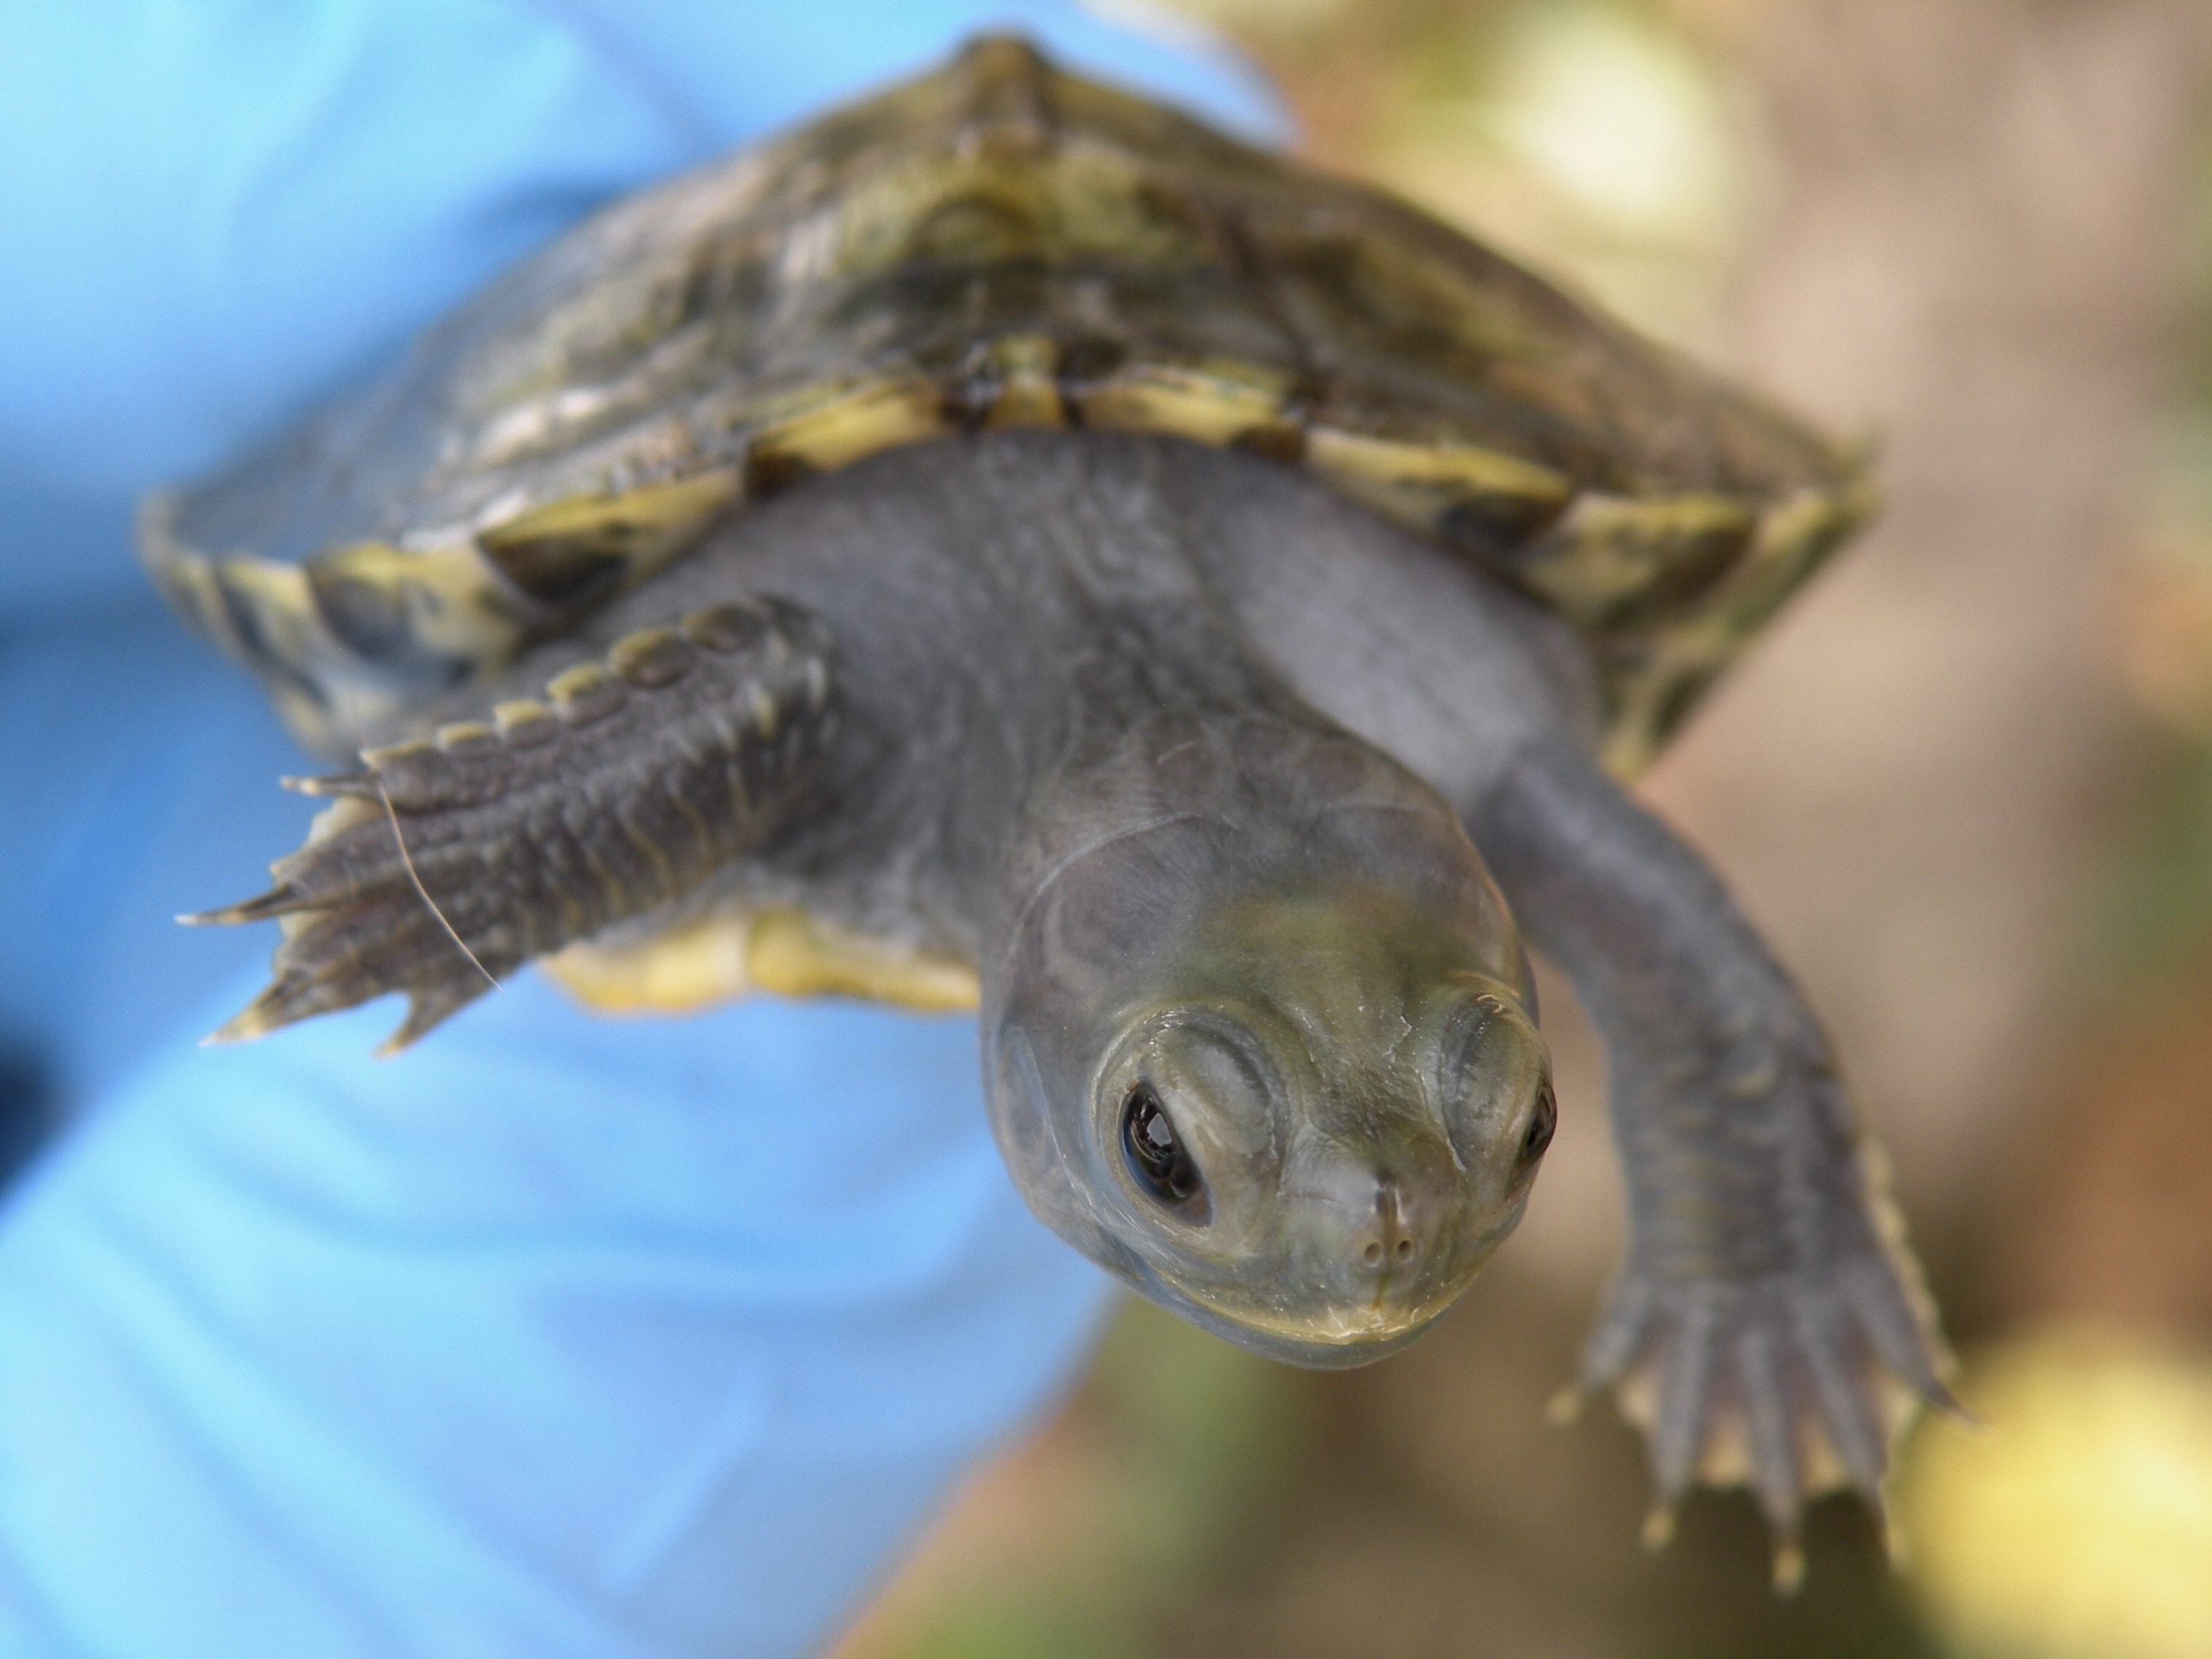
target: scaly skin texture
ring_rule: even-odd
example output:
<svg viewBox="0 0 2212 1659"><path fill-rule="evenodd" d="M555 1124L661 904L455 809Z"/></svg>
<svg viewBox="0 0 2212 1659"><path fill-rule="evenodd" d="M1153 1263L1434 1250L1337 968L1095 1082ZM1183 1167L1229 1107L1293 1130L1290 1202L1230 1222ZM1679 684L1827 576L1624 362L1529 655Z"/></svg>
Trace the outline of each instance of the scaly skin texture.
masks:
<svg viewBox="0 0 2212 1659"><path fill-rule="evenodd" d="M1307 1364L1358 1363L1409 1340L1451 1298L1517 1218L1546 1137L1549 1093L1513 917L1571 973L1608 1040L1633 1218L1630 1257L1583 1381L1651 1383L1655 1474L1668 1504L1695 1477L1751 1476L1786 1541L1804 1495L1838 1474L1878 1502L1889 1382L1940 1399L1937 1352L1899 1243L1886 1237L1832 1065L1814 1017L1693 854L1626 800L1595 765L1595 672L1565 624L1364 509L1256 459L1168 440L1021 432L897 451L792 490L579 633L431 717L459 720L654 625L742 599L787 618L788 708L812 709L781 771L660 882L626 890L628 926L651 927L713 903L795 902L848 926L967 956L983 975L985 1079L1010 1168L1043 1218L1140 1289L1238 1341ZM271 1024L394 988L438 941L362 817L278 866L280 903L311 918L281 949ZM701 763L700 733L729 732L771 665L750 657L726 675L688 672L649 692L653 709L553 798L582 844L637 838L635 804ZM489 910L471 887L485 866L457 853L419 870L430 903L502 962L574 934L540 819L503 786L469 794L465 836L520 870ZM455 793L374 757L356 800L389 790L426 848L454 841ZM1176 1136L1151 1176L1131 1136L1158 1116ZM304 1000L284 988L311 940L325 969ZM373 901L356 895L363 860L378 870Z"/></svg>
<svg viewBox="0 0 2212 1659"><path fill-rule="evenodd" d="M764 835L836 735L832 647L817 623L794 606L731 601L690 613L673 629L641 630L617 643L605 666L580 664L551 680L545 700L506 700L484 720L441 726L434 738L365 751L363 773L295 782L307 793L338 797L300 852L271 866L275 884L266 895L190 921L222 923L280 918L287 927L266 991L216 1036L237 1041L398 989L410 997L409 1014L387 1046L401 1048L496 984L498 975L684 896Z"/></svg>

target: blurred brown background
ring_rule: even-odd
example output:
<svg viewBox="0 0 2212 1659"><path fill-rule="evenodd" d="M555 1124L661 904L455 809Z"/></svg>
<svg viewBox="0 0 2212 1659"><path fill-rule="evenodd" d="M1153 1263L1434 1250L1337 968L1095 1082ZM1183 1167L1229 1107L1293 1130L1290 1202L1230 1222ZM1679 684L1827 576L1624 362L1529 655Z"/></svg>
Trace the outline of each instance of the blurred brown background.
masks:
<svg viewBox="0 0 2212 1659"><path fill-rule="evenodd" d="M1893 1483L1912 1560L1894 1576L1855 1503L1826 1499L1812 1516L1808 1583L1790 1601L1770 1594L1763 1526L1741 1495L1701 1495L1662 1556L1636 1543L1646 1491L1638 1445L1606 1408L1562 1432L1543 1422L1618 1251L1621 1225L1595 1051L1561 983L1546 985L1565 1120L1524 1229L1463 1305L1413 1352L1362 1372L1312 1376L1268 1365L1139 1307L1124 1315L1079 1395L1037 1438L982 1475L850 1637L840 1659L1074 1659L1934 1656L2029 1659L2203 1659L2212 1655L2212 8L2203 0L1178 0L1176 13L1231 35L1273 74L1322 161L1386 184L1832 425L1880 441L1888 504L1878 524L1798 601L1646 781L1644 797L1709 853L1829 1019L1868 1121L1887 1146L1986 1432L1923 1424Z"/></svg>

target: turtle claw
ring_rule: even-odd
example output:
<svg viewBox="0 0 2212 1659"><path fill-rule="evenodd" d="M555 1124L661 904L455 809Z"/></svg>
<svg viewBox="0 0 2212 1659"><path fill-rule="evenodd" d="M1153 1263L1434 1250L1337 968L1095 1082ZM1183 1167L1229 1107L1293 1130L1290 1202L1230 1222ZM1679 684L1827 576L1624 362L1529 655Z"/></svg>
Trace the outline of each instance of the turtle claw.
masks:
<svg viewBox="0 0 2212 1659"><path fill-rule="evenodd" d="M1959 1399L1942 1379L1932 1381L1922 1392L1921 1398L1928 1407L1940 1413L1960 1428L1975 1432L1985 1431L1991 1426L1990 1423Z"/></svg>
<svg viewBox="0 0 2212 1659"><path fill-rule="evenodd" d="M1656 1494L1644 1541L1656 1548L1672 1534L1674 1513L1692 1485L1749 1486L1773 1528L1777 1592L1790 1594L1802 1579L1804 1563L1799 1526L1805 1504L1822 1492L1846 1487L1860 1493L1882 1528L1887 1550L1898 1550L1883 1508L1881 1486L1891 1443L1921 1402L1955 1404L1936 1375L1937 1349L1918 1333L1901 1366L1866 1316L1866 1296L1854 1293L1852 1282L1867 1264L1854 1261L1842 1272L1779 1273L1746 1283L1707 1280L1669 1285L1632 1272L1589 1344L1577 1393L1612 1387L1626 1415L1645 1430ZM1876 1255L1872 1268L1887 1273L1888 1263Z"/></svg>
<svg viewBox="0 0 2212 1659"><path fill-rule="evenodd" d="M312 906L309 901L288 884L281 884L269 891L241 902L202 912L180 914L174 918L177 924L190 927L234 925L276 918Z"/></svg>
<svg viewBox="0 0 2212 1659"><path fill-rule="evenodd" d="M1893 1571L1903 1572L1910 1564L1910 1552L1905 1533L1893 1517L1885 1510L1876 1514L1876 1522L1880 1543L1886 1560Z"/></svg>
<svg viewBox="0 0 2212 1659"><path fill-rule="evenodd" d="M370 774L368 787L316 791L341 798L316 818L305 847L272 865L273 885L261 896L179 920L191 925L222 925L277 920L283 928L269 982L253 1001L204 1040L219 1046L251 1041L304 1019L357 1005L393 990L408 994L410 1014L378 1053L394 1053L488 989L522 959L493 862L482 854L491 838L467 814L472 802L440 803L402 817L379 793L379 779Z"/></svg>
<svg viewBox="0 0 2212 1659"><path fill-rule="evenodd" d="M373 775L365 772L313 776L285 775L278 779L279 786L289 792L313 798L333 799L352 797L370 800L379 799L376 781Z"/></svg>
<svg viewBox="0 0 2212 1659"><path fill-rule="evenodd" d="M1775 1541L1772 1581L1774 1593L1780 1597L1793 1597L1802 1586L1805 1571L1805 1558L1799 1536L1793 1531L1778 1534Z"/></svg>

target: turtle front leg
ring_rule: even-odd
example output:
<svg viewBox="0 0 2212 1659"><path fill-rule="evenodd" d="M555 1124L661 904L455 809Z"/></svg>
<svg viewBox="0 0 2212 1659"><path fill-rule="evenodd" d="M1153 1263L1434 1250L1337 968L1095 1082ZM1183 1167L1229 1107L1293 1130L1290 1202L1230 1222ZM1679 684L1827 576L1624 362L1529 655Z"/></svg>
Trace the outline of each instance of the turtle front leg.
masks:
<svg viewBox="0 0 2212 1659"><path fill-rule="evenodd" d="M294 782L307 793L336 797L301 849L275 863L267 894L186 921L226 923L279 918L285 927L266 989L215 1037L238 1041L397 990L410 996L409 1016L385 1048L402 1047L495 984L498 974L683 896L759 842L785 806L811 786L837 720L832 641L811 613L781 600L723 604L618 640L603 664L581 664L553 678L544 698L500 702L485 720L448 723L432 739L363 751L362 772Z"/></svg>
<svg viewBox="0 0 2212 1659"><path fill-rule="evenodd" d="M1807 1498L1828 1486L1853 1485L1881 1515L1881 1483L1893 1437L1917 1400L1950 1404L1941 1378L1949 1364L1873 1148L1856 1129L1825 1036L1799 992L1697 854L1613 786L1582 752L1562 742L1524 749L1469 812L1469 827L1531 939L1569 972L1607 1045L1613 1125L1631 1204L1629 1256L1581 1364L1580 1390L1616 1387L1626 1411L1645 1426L1658 1498L1649 1534L1663 1542L1676 1504L1692 1480L1752 1484L1778 1534L1777 1583L1790 1588L1802 1571L1797 1518Z"/></svg>

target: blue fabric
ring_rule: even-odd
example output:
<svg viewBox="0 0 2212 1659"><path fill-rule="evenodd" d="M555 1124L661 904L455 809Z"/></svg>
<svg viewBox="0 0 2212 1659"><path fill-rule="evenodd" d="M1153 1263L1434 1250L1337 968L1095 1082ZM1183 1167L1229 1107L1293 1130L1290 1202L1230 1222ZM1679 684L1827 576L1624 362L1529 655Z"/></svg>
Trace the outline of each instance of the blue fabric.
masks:
<svg viewBox="0 0 2212 1659"><path fill-rule="evenodd" d="M1254 134L1280 130L1273 106L1233 63L1124 33L1048 1L871 0L835 7L602 0L76 0L11 9L0 36L0 1051L40 1071L80 1118L0 1213L0 1653L79 1656L793 1655L819 1646L963 1467L1042 1409L1079 1359L1106 1299L1099 1277L1029 1219L999 1165L980 1112L973 1025L847 1006L754 1002L683 1022L592 1020L527 975L393 1062L368 1060L393 1004L219 1052L192 1041L252 994L267 932L177 929L171 915L251 892L307 816L273 780L303 765L246 684L152 607L128 550L128 515L143 489L216 466L389 355L443 309L600 201L938 55L969 28L1015 21L1073 63L1163 92Z"/></svg>

